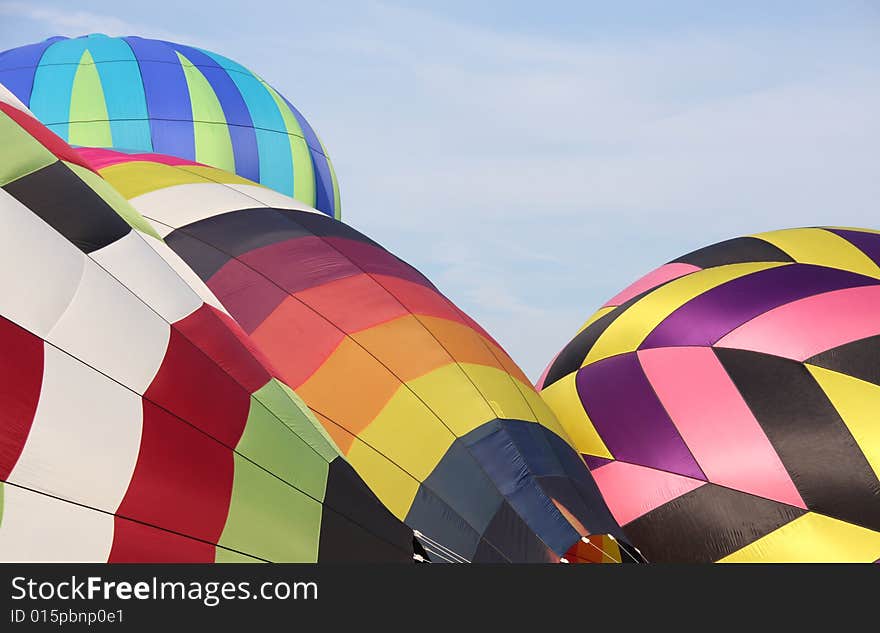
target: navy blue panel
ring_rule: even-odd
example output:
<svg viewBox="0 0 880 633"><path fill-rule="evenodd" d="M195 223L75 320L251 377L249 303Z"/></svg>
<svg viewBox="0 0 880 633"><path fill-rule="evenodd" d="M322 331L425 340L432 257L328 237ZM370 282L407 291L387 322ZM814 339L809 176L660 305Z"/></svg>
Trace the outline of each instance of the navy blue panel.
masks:
<svg viewBox="0 0 880 633"><path fill-rule="evenodd" d="M491 551L491 545L497 546L503 542L505 552L514 562L531 563L540 563L557 562L553 552L534 533L510 504L504 503L499 509L488 528L484 539L474 556L474 562L494 562L497 556L496 552Z"/></svg>
<svg viewBox="0 0 880 633"><path fill-rule="evenodd" d="M52 37L41 42L5 51L0 56L0 82L27 106L29 105L36 69L46 49L57 41L67 39L63 37Z"/></svg>
<svg viewBox="0 0 880 633"><path fill-rule="evenodd" d="M481 537L472 527L445 502L422 485L418 490L405 520L406 524L409 525L468 560L472 560ZM438 560L434 554L428 552L432 560Z"/></svg>
<svg viewBox="0 0 880 633"><path fill-rule="evenodd" d="M498 423L493 431L476 440L468 435L462 438L494 483L516 511L531 528L552 549L561 556L581 537L562 515L551 500L540 487L518 447L504 427Z"/></svg>
<svg viewBox="0 0 880 633"><path fill-rule="evenodd" d="M625 539L624 534L610 512L594 480L583 462L576 452L563 440L550 430L544 429L547 440L551 445L567 477L578 493L583 502L586 509L583 515L576 515L583 525L593 534L611 534L620 539Z"/></svg>
<svg viewBox="0 0 880 633"><path fill-rule="evenodd" d="M142 79L151 125L153 151L195 161L195 144L191 102L187 82L177 54L169 45L163 42L135 37L125 37L124 39L131 47L137 59Z"/></svg>
<svg viewBox="0 0 880 633"><path fill-rule="evenodd" d="M423 484L440 497L447 500L454 500L455 509L478 533L483 534L503 500L495 486L462 442L457 439L451 445L440 461Z"/></svg>
<svg viewBox="0 0 880 633"><path fill-rule="evenodd" d="M516 420L506 420L500 420L501 426L506 430L516 444L533 474L537 476L563 476L565 472L557 457L547 437L547 429L539 424Z"/></svg>
<svg viewBox="0 0 880 633"><path fill-rule="evenodd" d="M259 183L260 177L260 161L256 135L250 113L240 91L225 69L220 66L214 59L197 49L188 46L168 43L178 50L191 62L196 65L207 80L218 98L226 120L231 138L236 174Z"/></svg>

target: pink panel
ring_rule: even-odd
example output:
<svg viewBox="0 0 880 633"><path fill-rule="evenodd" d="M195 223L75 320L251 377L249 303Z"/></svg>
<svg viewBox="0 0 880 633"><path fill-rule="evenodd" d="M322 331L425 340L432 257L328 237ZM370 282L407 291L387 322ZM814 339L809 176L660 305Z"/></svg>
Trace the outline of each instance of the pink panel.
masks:
<svg viewBox="0 0 880 633"><path fill-rule="evenodd" d="M624 525L660 506L706 483L704 482L665 471L618 461L614 461L591 472L614 518L620 525Z"/></svg>
<svg viewBox="0 0 880 633"><path fill-rule="evenodd" d="M806 507L777 454L757 421L712 350L707 347L672 347L638 351L638 356L645 373L680 434L709 480L714 483L802 508Z"/></svg>
<svg viewBox="0 0 880 633"><path fill-rule="evenodd" d="M77 148L77 152L85 159L93 169L99 170L112 165L128 162L141 161L159 163L174 166L180 166L184 165L193 166L202 165L200 163L161 154L149 153L134 153L130 154L109 149L83 147Z"/></svg>
<svg viewBox="0 0 880 633"><path fill-rule="evenodd" d="M726 335L714 345L720 347L738 348L766 353L801 361L829 349L863 338L880 334L880 286L861 286L816 295L781 306L753 319Z"/></svg>
<svg viewBox="0 0 880 633"><path fill-rule="evenodd" d="M689 264L683 263L670 263L662 266L644 276L629 286L607 302L603 307L620 305L635 296L660 285L666 282L693 272L701 270L699 267Z"/></svg>

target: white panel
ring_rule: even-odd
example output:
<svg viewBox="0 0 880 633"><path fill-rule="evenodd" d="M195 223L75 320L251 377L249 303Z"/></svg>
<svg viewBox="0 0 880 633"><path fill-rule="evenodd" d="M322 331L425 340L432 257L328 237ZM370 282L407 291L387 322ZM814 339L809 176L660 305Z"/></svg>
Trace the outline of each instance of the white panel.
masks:
<svg viewBox="0 0 880 633"><path fill-rule="evenodd" d="M173 186L150 192L130 199L129 202L144 216L175 228L179 228L200 220L235 210L253 208L260 205L250 198L225 185L214 183L189 183Z"/></svg>
<svg viewBox="0 0 880 633"><path fill-rule="evenodd" d="M321 214L321 212L296 199L284 195L269 188L252 185L230 184L227 186L240 192L252 198L266 206L278 208L299 210L308 212ZM258 206L251 203L251 207Z"/></svg>
<svg viewBox="0 0 880 633"><path fill-rule="evenodd" d="M32 116L34 116L32 112L10 91L0 82L0 101L8 104Z"/></svg>
<svg viewBox="0 0 880 633"><path fill-rule="evenodd" d="M142 431L142 404L141 397L48 344L45 348L43 382L40 397L31 429L21 455L9 476L9 481L25 487L112 513L116 511L126 492L138 457Z"/></svg>
<svg viewBox="0 0 880 633"><path fill-rule="evenodd" d="M227 314L229 314L214 294L182 258L173 251L164 241L158 240L150 236L144 235L143 237L148 246L152 248L177 274L189 287L193 291L197 294L201 301L210 305Z"/></svg>
<svg viewBox="0 0 880 633"><path fill-rule="evenodd" d="M141 394L151 383L164 357L170 334L170 327L160 316L94 262L88 259L81 282L66 312L45 339Z"/></svg>
<svg viewBox="0 0 880 633"><path fill-rule="evenodd" d="M0 297L0 314L37 335L44 338L66 309L79 283L87 258L82 252L4 190L0 189Z"/></svg>
<svg viewBox="0 0 880 633"><path fill-rule="evenodd" d="M55 499L10 485L0 484L3 488L3 513L0 522L0 562L106 562L112 547L114 528L113 516Z"/></svg>
<svg viewBox="0 0 880 633"><path fill-rule="evenodd" d="M131 231L124 237L97 251L91 253L90 256L170 323L175 323L193 312L201 306L203 302L193 289L169 266L145 240L157 242L154 238Z"/></svg>

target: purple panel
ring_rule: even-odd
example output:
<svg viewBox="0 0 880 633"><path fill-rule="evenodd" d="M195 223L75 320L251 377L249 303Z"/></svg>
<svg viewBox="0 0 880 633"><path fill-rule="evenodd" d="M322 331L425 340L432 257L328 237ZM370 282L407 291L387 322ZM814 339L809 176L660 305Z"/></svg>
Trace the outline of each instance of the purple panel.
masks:
<svg viewBox="0 0 880 633"><path fill-rule="evenodd" d="M584 461L588 467L591 471L612 462L614 460L606 458L585 454L581 454Z"/></svg>
<svg viewBox="0 0 880 633"><path fill-rule="evenodd" d="M696 297L673 312L652 331L641 345L640 349L675 346L710 346L734 329L753 318L776 307L813 295L846 288L876 284L876 280L859 274L827 267L805 264L790 264L753 273L725 283Z"/></svg>
<svg viewBox="0 0 880 633"><path fill-rule="evenodd" d="M845 239L855 246L876 263L880 266L880 234L870 233L839 229L827 229L831 232L836 234Z"/></svg>
<svg viewBox="0 0 880 633"><path fill-rule="evenodd" d="M262 272L289 293L293 293L325 284L335 280L361 274L361 270L322 239L317 237L304 237L284 241L255 249L239 257L246 264Z"/></svg>
<svg viewBox="0 0 880 633"><path fill-rule="evenodd" d="M415 269L384 249L363 242L340 238L327 237L326 242L344 255L364 272L391 276L399 278L434 289L433 285L420 273Z"/></svg>
<svg viewBox="0 0 880 633"><path fill-rule="evenodd" d="M223 266L208 280L207 285L231 315L248 334L252 333L287 296L285 292L258 273L250 269L237 260L230 260Z"/></svg>
<svg viewBox="0 0 880 633"><path fill-rule="evenodd" d="M582 368L576 376L577 391L589 417L611 453L619 460L667 471L702 480L706 479L663 407L643 371L635 352L610 357Z"/></svg>

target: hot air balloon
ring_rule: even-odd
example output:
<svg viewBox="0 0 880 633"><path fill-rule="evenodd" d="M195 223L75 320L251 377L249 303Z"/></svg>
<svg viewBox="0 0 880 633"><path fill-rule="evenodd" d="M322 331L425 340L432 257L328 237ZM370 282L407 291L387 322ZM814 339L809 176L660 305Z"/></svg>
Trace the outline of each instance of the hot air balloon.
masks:
<svg viewBox="0 0 880 633"><path fill-rule="evenodd" d="M390 510L416 530L432 559L451 561L557 561L564 557L577 560L628 561L638 557L625 543L580 458L568 444L568 437L521 371L492 337L437 290L423 275L356 230L291 199L280 201L274 192L217 169L161 156L83 149L81 154L151 222L169 245L200 277L320 420L356 470Z"/></svg>
<svg viewBox="0 0 880 633"><path fill-rule="evenodd" d="M187 284L170 263L178 259L148 223L72 149L0 89L0 276L4 290L0 305L0 561L181 562L240 561L413 561L413 531L393 517L359 478L309 410L230 316L200 296L213 297L201 282Z"/></svg>
<svg viewBox="0 0 880 633"><path fill-rule="evenodd" d="M330 216L339 217L341 210L335 172L323 146L309 123L286 99L261 78L225 56L186 45L137 37L112 37L96 34L72 39L57 37L0 53L0 79L45 125L71 144L167 154L223 168L294 197Z"/></svg>
<svg viewBox="0 0 880 633"><path fill-rule="evenodd" d="M539 383L542 395L575 440L614 516L649 561L797 562L802 561L872 562L880 558L880 363L880 233L864 229L800 228L740 237L700 249L656 269L621 292L593 315L550 365Z"/></svg>

